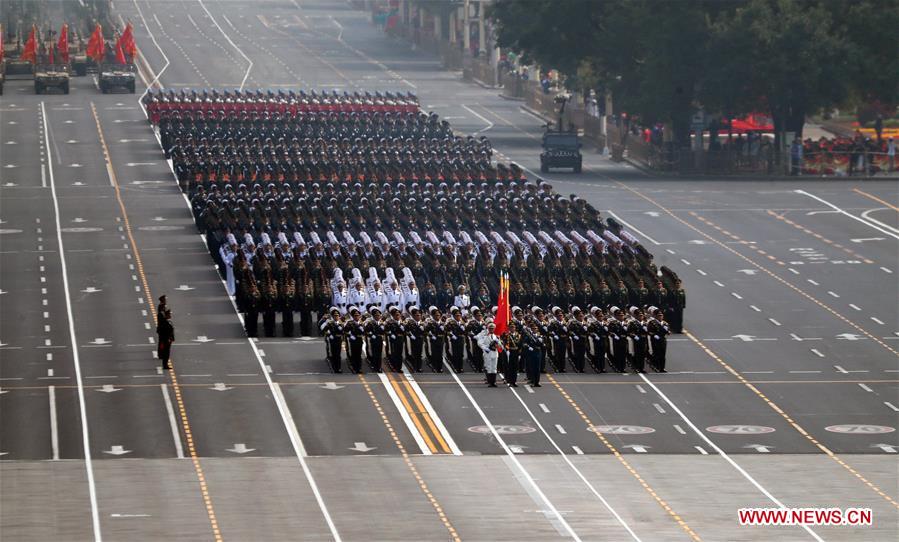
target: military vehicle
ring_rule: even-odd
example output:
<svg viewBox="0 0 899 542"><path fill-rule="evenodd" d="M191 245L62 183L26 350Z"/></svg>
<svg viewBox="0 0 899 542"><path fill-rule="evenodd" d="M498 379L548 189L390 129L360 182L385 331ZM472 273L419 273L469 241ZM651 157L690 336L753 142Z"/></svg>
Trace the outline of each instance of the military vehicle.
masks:
<svg viewBox="0 0 899 542"><path fill-rule="evenodd" d="M135 93L135 82L136 80L134 64L125 64L107 63L101 65L99 71L99 87L101 92L105 94L116 88L122 88L131 93Z"/></svg>
<svg viewBox="0 0 899 542"><path fill-rule="evenodd" d="M59 64L36 65L34 75L34 82L35 94L42 94L51 88L57 88L65 94L69 94L69 74L65 65Z"/></svg>
<svg viewBox="0 0 899 542"><path fill-rule="evenodd" d="M75 76L86 76L90 67L94 64L92 62L85 53L81 52L73 55L71 60L72 70Z"/></svg>
<svg viewBox="0 0 899 542"><path fill-rule="evenodd" d="M544 151L540 154L541 172L546 173L553 167L571 167L575 173L582 173L582 155L580 151L581 145L577 131L568 132L548 130L543 134L542 146Z"/></svg>
<svg viewBox="0 0 899 542"><path fill-rule="evenodd" d="M580 151L581 145L578 134L576 129L572 127L571 131L563 131L564 110L571 97L563 94L555 97L553 101L561 106L558 112L558 129L553 131L552 122L545 125L545 130L542 140L543 151L540 156L541 172L546 173L553 167L571 167L575 173L582 173L582 155Z"/></svg>

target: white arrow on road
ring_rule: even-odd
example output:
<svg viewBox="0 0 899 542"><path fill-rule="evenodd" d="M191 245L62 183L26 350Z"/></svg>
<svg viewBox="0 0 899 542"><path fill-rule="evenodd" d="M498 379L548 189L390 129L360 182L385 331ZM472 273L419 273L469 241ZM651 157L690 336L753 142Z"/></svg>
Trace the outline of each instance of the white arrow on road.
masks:
<svg viewBox="0 0 899 542"><path fill-rule="evenodd" d="M243 454L255 451L255 449L251 448L247 448L244 443L235 443L233 448L225 450L228 451L239 454Z"/></svg>
<svg viewBox="0 0 899 542"><path fill-rule="evenodd" d="M110 384L106 384L101 387L101 388L96 390L96 391L106 393L110 393L118 391L122 391L121 390L120 388L116 388L112 385Z"/></svg>
<svg viewBox="0 0 899 542"><path fill-rule="evenodd" d="M74 164L70 164L69 167L77 168L84 167L81 164L77 163L72 163Z"/></svg>
<svg viewBox="0 0 899 542"><path fill-rule="evenodd" d="M112 121L115 123L122 123L133 122L137 122L140 120L138 119L116 119Z"/></svg>
<svg viewBox="0 0 899 542"><path fill-rule="evenodd" d="M652 217L657 217L659 216L659 212L653 211L647 211L643 213L645 214Z"/></svg>
<svg viewBox="0 0 899 542"><path fill-rule="evenodd" d="M154 221L161 222L159 221L164 221L168 220L166 218L157 216L152 219Z"/></svg>
<svg viewBox="0 0 899 542"><path fill-rule="evenodd" d="M80 181L77 181L73 183L73 186L82 186L86 185L84 183Z"/></svg>
<svg viewBox="0 0 899 542"><path fill-rule="evenodd" d="M193 340L193 342L206 343L214 341L216 339L210 339L206 336L198 336L197 338Z"/></svg>
<svg viewBox="0 0 899 542"><path fill-rule="evenodd" d="M71 139L66 141L67 144L74 144L78 143L78 141L73 139Z"/></svg>
<svg viewBox="0 0 899 542"><path fill-rule="evenodd" d="M79 217L77 217L72 220L73 223L82 223L87 222L87 220Z"/></svg>
<svg viewBox="0 0 899 542"><path fill-rule="evenodd" d="M770 453L770 448L773 448L773 446L756 444L750 444L742 447L748 449L753 449L760 453Z"/></svg>
<svg viewBox="0 0 899 542"><path fill-rule="evenodd" d="M83 290L81 290L81 292L86 293L95 293L103 291L101 290L103 289L99 289L92 286L90 286Z"/></svg>
<svg viewBox="0 0 899 542"><path fill-rule="evenodd" d="M867 241L876 241L885 240L885 238L879 237L876 237L872 238L853 238L849 240L854 243L861 243Z"/></svg>
<svg viewBox="0 0 899 542"><path fill-rule="evenodd" d="M146 166L150 166L155 165L155 162L130 162L125 164L129 167Z"/></svg>
<svg viewBox="0 0 899 542"><path fill-rule="evenodd" d="M630 448L634 450L635 452L640 453L647 453L647 449L652 447L651 446L645 445L626 445L622 447L625 448Z"/></svg>
<svg viewBox="0 0 899 542"><path fill-rule="evenodd" d="M112 455L119 456L130 453L132 452L129 450L125 450L123 446L119 445L113 445L110 450L104 450L103 453Z"/></svg>
<svg viewBox="0 0 899 542"><path fill-rule="evenodd" d="M741 340L745 342L760 341L771 341L778 340L775 338L761 338L750 335L741 334L732 336L733 338Z"/></svg>
<svg viewBox="0 0 899 542"><path fill-rule="evenodd" d="M182 284L175 288L175 290L182 291L188 291L196 289L187 285Z"/></svg>
<svg viewBox="0 0 899 542"><path fill-rule="evenodd" d="M344 386L337 385L335 382L328 382L321 386L320 387L320 388L332 390L335 390L343 388Z"/></svg>
<svg viewBox="0 0 899 542"><path fill-rule="evenodd" d="M519 445L508 445L509 449L515 454L523 454L524 452L524 448L527 448L527 446Z"/></svg>
<svg viewBox="0 0 899 542"><path fill-rule="evenodd" d="M865 339L859 335L848 333L837 334L836 337L838 339L853 341Z"/></svg>
<svg viewBox="0 0 899 542"><path fill-rule="evenodd" d="M874 444L870 446L873 448L878 448L882 450L887 453L893 453L893 454L897 453L897 445L879 444Z"/></svg>
<svg viewBox="0 0 899 542"><path fill-rule="evenodd" d="M111 341L109 341L104 338L95 338L94 340L89 343L89 344L100 345L111 344Z"/></svg>
<svg viewBox="0 0 899 542"><path fill-rule="evenodd" d="M123 139L119 140L120 143L141 142L146 142L150 140L145 138L140 138L138 139Z"/></svg>
<svg viewBox="0 0 899 542"><path fill-rule="evenodd" d="M3 167L9 169L19 167L16 165L12 164L8 164Z"/></svg>
<svg viewBox="0 0 899 542"><path fill-rule="evenodd" d="M692 240L688 241L689 244L704 245L708 243L704 240Z"/></svg>
<svg viewBox="0 0 899 542"><path fill-rule="evenodd" d="M209 389L217 391L227 391L233 389L232 387L227 387L224 383L218 382L214 384L214 387L210 388Z"/></svg>
<svg viewBox="0 0 899 542"><path fill-rule="evenodd" d="M4 186L9 187L13 187L17 186L17 184L12 182L8 182L3 185Z"/></svg>
<svg viewBox="0 0 899 542"><path fill-rule="evenodd" d="M8 292L1 289L0 290L0 295L4 295L4 294L8 293Z"/></svg>
<svg viewBox="0 0 899 542"><path fill-rule="evenodd" d="M347 448L354 451L362 452L364 453L376 449L376 447L371 447L367 446L364 442L355 442L353 447Z"/></svg>
<svg viewBox="0 0 899 542"><path fill-rule="evenodd" d="M754 275L758 272L756 270L752 269L741 269L737 271L739 272L737 273L743 273L747 275Z"/></svg>

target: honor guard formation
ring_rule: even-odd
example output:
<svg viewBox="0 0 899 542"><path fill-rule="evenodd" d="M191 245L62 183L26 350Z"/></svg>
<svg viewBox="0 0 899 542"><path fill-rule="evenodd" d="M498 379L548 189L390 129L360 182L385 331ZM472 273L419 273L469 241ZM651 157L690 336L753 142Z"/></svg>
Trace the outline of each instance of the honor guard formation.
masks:
<svg viewBox="0 0 899 542"><path fill-rule="evenodd" d="M426 364L433 370L486 370L489 384L494 385L498 370L512 386L518 371L525 371L531 384L539 385L539 374L544 370L584 372L588 363L597 372L653 369L665 373L666 335L681 332L686 295L675 272L653 264L653 256L621 225L576 196L564 197L541 179L529 180L517 164L494 163L489 140L455 135L447 121L422 111L412 94L269 91L165 91L149 92L143 101L210 250L242 314L248 336L257 337L260 312L264 337L276 336L279 312L282 336L323 334L331 370L341 372L343 355L351 372L363 372L363 356L371 371L401 370L404 362L416 373ZM507 299L511 315L501 335L493 335L497 301L503 290L503 273L508 274Z"/></svg>

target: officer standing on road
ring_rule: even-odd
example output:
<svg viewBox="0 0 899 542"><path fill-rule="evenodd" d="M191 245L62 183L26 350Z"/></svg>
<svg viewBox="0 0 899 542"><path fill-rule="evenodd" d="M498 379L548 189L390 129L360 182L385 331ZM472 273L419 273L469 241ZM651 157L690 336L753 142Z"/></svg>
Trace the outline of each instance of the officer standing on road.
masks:
<svg viewBox="0 0 899 542"><path fill-rule="evenodd" d="M165 312L168 308L167 303L167 298L165 294L164 294L159 297L159 303L157 307L157 321L160 321L164 319Z"/></svg>
<svg viewBox="0 0 899 542"><path fill-rule="evenodd" d="M174 329L172 321L172 315L171 310L165 309L162 316L158 321L157 331L158 335L158 356L161 361L163 370L167 370L171 369L170 363L170 359L172 343L175 341ZM164 303L164 296L162 296L161 303Z"/></svg>
<svg viewBox="0 0 899 542"><path fill-rule="evenodd" d="M532 319L529 326L524 326L521 331L522 339L521 349L522 353L525 357L525 363L527 379L532 387L540 387L539 383L541 371L541 354L542 348L539 325L536 319Z"/></svg>
<svg viewBox="0 0 899 542"><path fill-rule="evenodd" d="M322 323L320 328L325 338L327 350L327 357L329 365L334 373L341 373L341 351L343 340L344 326L341 318L340 311L337 307L331 307L330 314Z"/></svg>
<svg viewBox="0 0 899 542"><path fill-rule="evenodd" d="M647 327L650 335L651 353L650 361L653 367L657 372L662 373L668 372L665 370L667 347L667 335L670 333L668 323L664 321L663 311L655 307L650 307L649 311L652 315Z"/></svg>
<svg viewBox="0 0 899 542"><path fill-rule="evenodd" d="M508 353L507 362L503 372L506 383L511 387L517 387L517 381L520 359L522 352L522 336L518 329L518 325L515 320L508 323L508 330L505 336L505 349Z"/></svg>
<svg viewBox="0 0 899 542"><path fill-rule="evenodd" d="M407 359L413 371L419 374L422 370L422 357L425 337L424 326L424 322L421 318L421 313L418 307L412 306L410 309L410 317L406 319L405 324L408 352Z"/></svg>
<svg viewBox="0 0 899 542"><path fill-rule="evenodd" d="M488 387L496 387L496 378L499 348L501 348L499 339L495 334L495 324L489 322L485 330L481 331L477 336L477 343L483 352L484 365L487 375L487 381Z"/></svg>

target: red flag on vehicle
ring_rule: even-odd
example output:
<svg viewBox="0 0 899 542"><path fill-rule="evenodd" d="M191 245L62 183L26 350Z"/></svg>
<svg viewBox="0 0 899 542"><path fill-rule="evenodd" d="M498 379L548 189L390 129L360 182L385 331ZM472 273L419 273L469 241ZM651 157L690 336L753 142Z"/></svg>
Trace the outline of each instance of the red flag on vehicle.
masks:
<svg viewBox="0 0 899 542"><path fill-rule="evenodd" d="M37 48L36 29L33 24L31 32L25 44L20 57L21 60L26 60L36 64L37 56Z"/></svg>
<svg viewBox="0 0 899 542"><path fill-rule="evenodd" d="M65 22L61 28L59 38L57 44L57 48L60 59L63 64L68 64L69 62L68 30L68 26Z"/></svg>
<svg viewBox="0 0 899 542"><path fill-rule="evenodd" d="M51 65L55 64L54 51L54 47L52 43L51 43L48 48L48 64Z"/></svg>
<svg viewBox="0 0 899 542"><path fill-rule="evenodd" d="M101 24L97 23L94 31L89 40L86 51L88 57L98 63L102 62L105 52L105 43L103 39Z"/></svg>
<svg viewBox="0 0 899 542"><path fill-rule="evenodd" d="M125 54L133 61L136 54L136 45L133 34L133 28L131 23L129 22L126 26L119 40L120 43Z"/></svg>
<svg viewBox="0 0 899 542"><path fill-rule="evenodd" d="M123 51L121 39L116 42L115 54L116 56L116 61L120 64L126 64L127 62Z"/></svg>

